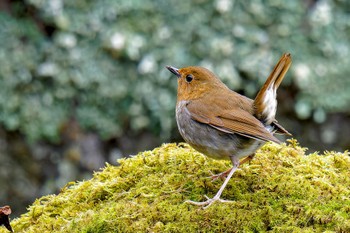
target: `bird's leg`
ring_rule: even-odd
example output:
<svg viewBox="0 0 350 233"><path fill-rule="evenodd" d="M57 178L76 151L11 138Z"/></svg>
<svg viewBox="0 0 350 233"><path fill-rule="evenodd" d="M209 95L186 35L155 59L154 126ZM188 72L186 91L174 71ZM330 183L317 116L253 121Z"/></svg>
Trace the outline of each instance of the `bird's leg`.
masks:
<svg viewBox="0 0 350 233"><path fill-rule="evenodd" d="M186 203L189 203L194 205L203 206L204 209L208 208L210 205L216 201L225 202L231 202L231 201L220 199L220 197L222 193L229 181L232 176L237 169L239 165L240 164L238 159L234 157L231 157L231 160L233 164L233 166L226 178L224 182L217 193L213 198L208 198L206 195L207 200L203 202L194 202L196 201L187 200Z"/></svg>
<svg viewBox="0 0 350 233"><path fill-rule="evenodd" d="M240 161L240 165L241 165L252 160L255 155L256 154L252 154L246 157Z"/></svg>
<svg viewBox="0 0 350 233"><path fill-rule="evenodd" d="M220 178L221 179L222 179L226 178L228 174L229 174L232 169L232 167L227 170L218 174L214 174L207 178L213 179L211 180L214 181Z"/></svg>
<svg viewBox="0 0 350 233"><path fill-rule="evenodd" d="M213 182L214 181L220 178L221 179L226 178L227 176L233 168L231 168L227 170L218 174L211 175L209 178L211 178ZM241 165L252 160L255 155L256 154L252 154L248 156L243 159L239 162L239 165Z"/></svg>

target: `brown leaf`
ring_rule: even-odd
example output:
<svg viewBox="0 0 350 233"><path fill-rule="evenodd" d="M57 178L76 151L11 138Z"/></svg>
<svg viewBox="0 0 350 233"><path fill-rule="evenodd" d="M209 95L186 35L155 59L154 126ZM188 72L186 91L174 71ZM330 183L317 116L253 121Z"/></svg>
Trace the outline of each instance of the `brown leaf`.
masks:
<svg viewBox="0 0 350 233"><path fill-rule="evenodd" d="M0 207L0 226L3 225L10 231L13 232L12 227L10 226L9 217L10 213L11 215L11 210L10 206L2 206L4 207Z"/></svg>

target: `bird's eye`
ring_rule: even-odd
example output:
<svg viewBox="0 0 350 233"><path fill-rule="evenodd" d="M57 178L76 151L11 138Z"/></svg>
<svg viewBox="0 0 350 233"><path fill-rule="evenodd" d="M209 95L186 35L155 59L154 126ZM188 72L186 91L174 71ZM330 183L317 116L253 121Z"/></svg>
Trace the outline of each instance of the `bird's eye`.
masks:
<svg viewBox="0 0 350 233"><path fill-rule="evenodd" d="M189 83L193 80L193 76L190 74L186 76L186 81Z"/></svg>

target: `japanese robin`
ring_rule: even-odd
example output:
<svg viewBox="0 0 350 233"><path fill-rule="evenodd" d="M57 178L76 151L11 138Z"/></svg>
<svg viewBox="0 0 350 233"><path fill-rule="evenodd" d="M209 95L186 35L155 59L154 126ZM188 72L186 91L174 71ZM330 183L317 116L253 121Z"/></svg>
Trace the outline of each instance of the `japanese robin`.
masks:
<svg viewBox="0 0 350 233"><path fill-rule="evenodd" d="M198 151L209 157L216 159L232 160L233 167L227 171L213 177L227 176L220 189L214 197L202 202L188 201L189 203L202 206L206 208L216 201L227 202L226 200L220 199L221 194L232 176L239 166L241 164L253 158L255 152L265 143L269 141L280 143L273 133L277 133L289 135L291 134L280 125L275 118L277 107L276 92L291 64L291 55L287 53L282 56L263 86L262 87L254 100L230 90L215 74L205 68L196 66L192 66L179 69L171 66L166 66L167 69L178 77L177 101L176 106L176 119L179 131L185 141Z"/></svg>

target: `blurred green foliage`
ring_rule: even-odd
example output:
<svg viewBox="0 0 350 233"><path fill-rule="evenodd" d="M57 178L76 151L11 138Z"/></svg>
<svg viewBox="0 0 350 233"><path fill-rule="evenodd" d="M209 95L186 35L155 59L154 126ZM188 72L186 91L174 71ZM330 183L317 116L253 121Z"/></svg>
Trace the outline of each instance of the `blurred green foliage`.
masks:
<svg viewBox="0 0 350 233"><path fill-rule="evenodd" d="M299 89L295 110L300 118L313 118L320 122L328 111L349 111L350 93L349 39L350 31L350 5L346 0L330 1L293 1L271 0L262 1L198 0L187 1L115 0L96 1L80 0L27 0L11 12L0 12L0 38L2 42L0 49L0 122L9 130L18 130L33 140L45 139L59 141L59 128L70 117L77 119L83 128L96 131L104 138L119 136L126 128L135 133L147 129L168 138L175 126L174 113L176 94L176 80L164 68L165 64L180 67L191 65L201 65L213 70L232 88L243 92L252 97L263 82L282 52L291 52L294 58L292 70L284 84L294 83Z"/></svg>

